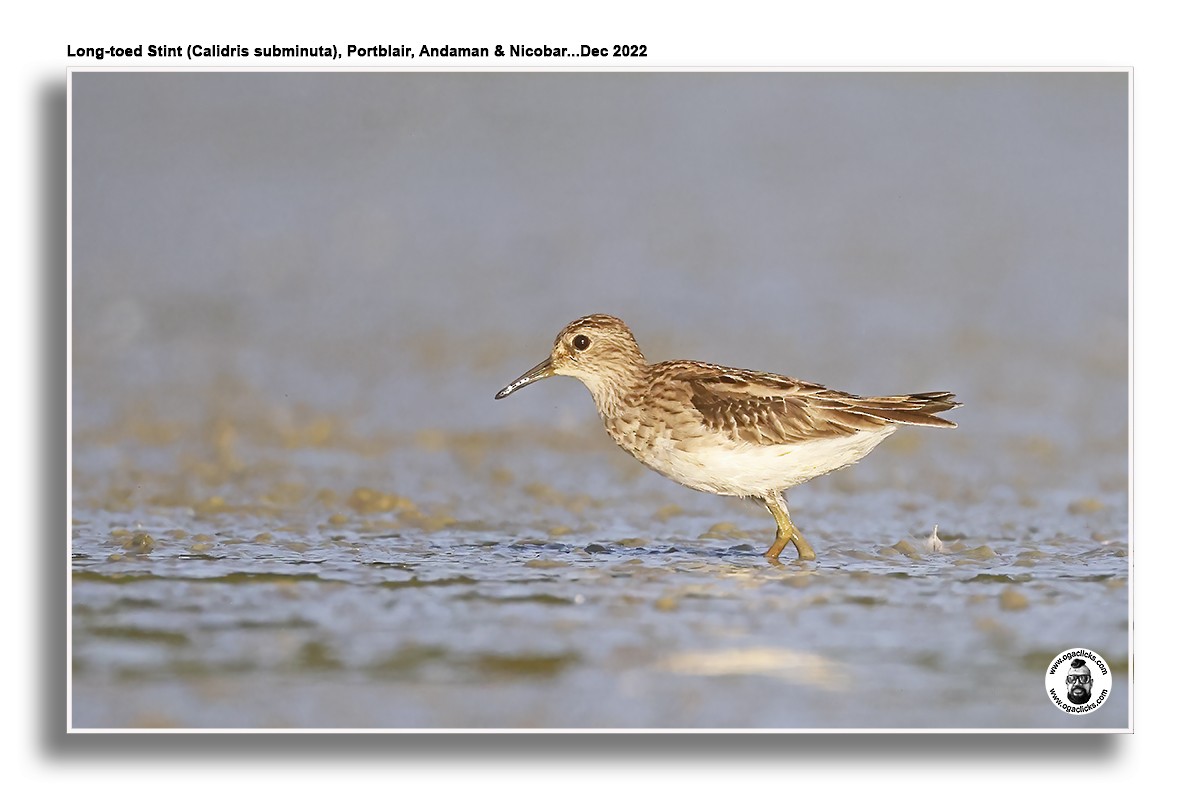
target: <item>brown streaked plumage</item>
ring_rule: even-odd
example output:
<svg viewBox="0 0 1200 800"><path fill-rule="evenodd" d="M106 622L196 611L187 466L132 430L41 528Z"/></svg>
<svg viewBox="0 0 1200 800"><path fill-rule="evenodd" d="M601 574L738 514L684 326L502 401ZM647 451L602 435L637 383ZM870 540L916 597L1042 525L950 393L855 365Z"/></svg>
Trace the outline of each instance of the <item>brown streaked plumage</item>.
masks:
<svg viewBox="0 0 1200 800"><path fill-rule="evenodd" d="M596 313L570 323L557 336L550 357L498 392L498 400L531 383L556 374L578 377L590 390L606 430L616 443L648 467L692 489L725 495L762 499L777 523L776 539L765 555L774 561L791 541L802 559L815 559L814 551L791 521L782 492L795 485L858 461L902 424L952 428L957 425L936 415L960 406L948 391L881 397L861 397L783 376L692 361L647 362L628 327L616 317Z"/></svg>

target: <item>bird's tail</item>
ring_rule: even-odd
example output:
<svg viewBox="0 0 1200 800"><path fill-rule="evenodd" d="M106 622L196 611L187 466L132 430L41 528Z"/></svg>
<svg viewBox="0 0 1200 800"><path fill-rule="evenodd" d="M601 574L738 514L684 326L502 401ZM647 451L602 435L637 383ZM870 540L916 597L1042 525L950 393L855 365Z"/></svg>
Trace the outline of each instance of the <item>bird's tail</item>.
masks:
<svg viewBox="0 0 1200 800"><path fill-rule="evenodd" d="M935 415L960 407L961 403L956 402L954 394L949 392L927 392L907 395L859 398L855 404L856 412L893 423L953 428L957 427L956 423Z"/></svg>

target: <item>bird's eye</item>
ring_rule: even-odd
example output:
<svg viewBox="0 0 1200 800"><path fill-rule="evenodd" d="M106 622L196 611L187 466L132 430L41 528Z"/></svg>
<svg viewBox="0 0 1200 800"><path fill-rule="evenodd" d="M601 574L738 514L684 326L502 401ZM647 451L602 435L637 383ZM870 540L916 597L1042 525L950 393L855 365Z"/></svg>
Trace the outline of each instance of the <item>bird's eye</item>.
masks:
<svg viewBox="0 0 1200 800"><path fill-rule="evenodd" d="M573 338L572 345L576 351L581 351L585 350L590 346L591 342L587 336L580 334Z"/></svg>

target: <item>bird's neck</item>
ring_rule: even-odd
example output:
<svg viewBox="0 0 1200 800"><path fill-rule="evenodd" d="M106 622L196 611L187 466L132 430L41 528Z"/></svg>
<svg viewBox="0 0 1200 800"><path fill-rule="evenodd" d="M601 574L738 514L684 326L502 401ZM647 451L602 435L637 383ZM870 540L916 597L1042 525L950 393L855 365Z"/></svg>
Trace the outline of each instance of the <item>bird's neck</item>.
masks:
<svg viewBox="0 0 1200 800"><path fill-rule="evenodd" d="M592 396L600 415L606 419L612 419L620 416L633 400L644 392L649 380L649 369L644 359L640 357L607 372L604 376L592 376L584 382Z"/></svg>

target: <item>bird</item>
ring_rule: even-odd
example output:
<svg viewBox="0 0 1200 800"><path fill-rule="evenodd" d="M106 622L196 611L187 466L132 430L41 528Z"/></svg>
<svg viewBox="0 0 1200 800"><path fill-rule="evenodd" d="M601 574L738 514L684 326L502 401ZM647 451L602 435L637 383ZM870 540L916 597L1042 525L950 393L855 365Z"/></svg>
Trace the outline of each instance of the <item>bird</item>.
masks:
<svg viewBox="0 0 1200 800"><path fill-rule="evenodd" d="M961 406L953 393L943 391L876 397L862 397L781 375L683 359L648 363L628 326L616 316L594 313L569 323L557 334L549 356L496 393L498 401L535 382L557 375L575 377L588 388L607 433L620 447L644 465L686 487L718 495L757 499L771 513L777 526L776 537L763 556L775 564L789 543L794 545L800 561L816 560L815 551L792 521L784 492L809 480L856 463L902 425L955 428L956 423L936 415Z"/></svg>

